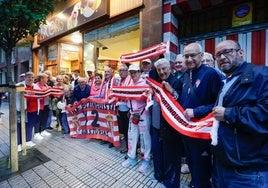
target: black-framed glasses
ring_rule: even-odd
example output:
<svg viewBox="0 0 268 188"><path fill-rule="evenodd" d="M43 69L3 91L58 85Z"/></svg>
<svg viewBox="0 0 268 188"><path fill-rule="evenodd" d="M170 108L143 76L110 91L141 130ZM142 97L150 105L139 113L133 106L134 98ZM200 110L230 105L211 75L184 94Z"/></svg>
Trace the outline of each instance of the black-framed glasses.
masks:
<svg viewBox="0 0 268 188"><path fill-rule="evenodd" d="M236 52L242 49L239 48L237 49L232 48L230 49L225 49L221 51L216 53L215 56L215 58L220 58L221 56L222 55L227 56L232 55L234 51Z"/></svg>
<svg viewBox="0 0 268 188"><path fill-rule="evenodd" d="M197 52L197 53L188 54L184 54L183 57L186 59L190 58L188 57L194 58L198 55L202 53L201 52Z"/></svg>

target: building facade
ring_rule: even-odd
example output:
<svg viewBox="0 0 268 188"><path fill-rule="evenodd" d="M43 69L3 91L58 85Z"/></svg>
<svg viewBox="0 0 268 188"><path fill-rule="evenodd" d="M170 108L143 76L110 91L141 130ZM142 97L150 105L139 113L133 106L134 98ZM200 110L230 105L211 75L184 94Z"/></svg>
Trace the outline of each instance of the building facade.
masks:
<svg viewBox="0 0 268 188"><path fill-rule="evenodd" d="M241 47L245 52L245 60L257 65L268 65L268 15L266 11L268 7L268 2L261 0L248 1L240 0L233 1L223 0L210 0L206 1L202 0L165 0L163 4L163 16L164 20L163 27L163 37L164 41L171 41L171 53L170 57L171 61L175 61L175 55L182 52L185 44L192 42L199 42L205 51L214 54L215 46L221 41L227 39L233 39L239 41Z"/></svg>
<svg viewBox="0 0 268 188"><path fill-rule="evenodd" d="M113 0L88 0L84 1L78 0L72 0L56 6L56 11L47 20L47 24L40 27L39 33L35 40L33 47L33 69L35 73L45 70L51 70L54 76L63 72L72 72L79 69L82 76L86 75L86 71L90 70L98 72L102 72L105 65L109 65L116 70L118 65L120 56L127 53L131 53L158 43L162 42L162 1L138 0L127 1Z"/></svg>

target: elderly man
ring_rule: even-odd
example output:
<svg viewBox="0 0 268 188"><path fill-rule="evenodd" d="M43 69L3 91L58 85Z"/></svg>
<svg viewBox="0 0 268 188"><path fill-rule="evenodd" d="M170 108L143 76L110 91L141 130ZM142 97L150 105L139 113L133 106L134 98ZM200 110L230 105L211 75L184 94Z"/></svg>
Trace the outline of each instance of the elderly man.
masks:
<svg viewBox="0 0 268 188"><path fill-rule="evenodd" d="M152 61L149 59L144 59L146 60L142 60L141 65L140 64L142 73L141 76L142 78L146 78L149 74L149 73L152 69Z"/></svg>
<svg viewBox="0 0 268 188"><path fill-rule="evenodd" d="M118 112L118 117L119 133L124 135L125 143L126 143L126 147L121 150L120 153L127 153L128 149L127 144L128 146L128 132L129 118L128 116L129 108L127 105L127 101L121 100L117 102ZM118 86L128 86L130 83L131 79L128 73L128 69L127 65L124 64L119 67L119 72L120 80Z"/></svg>
<svg viewBox="0 0 268 188"><path fill-rule="evenodd" d="M180 187L180 170L181 162L180 164L181 155L181 151L183 147L181 136L181 134L171 127L160 113L160 108L157 112L154 108L158 105L154 105L152 111L152 117L154 118L160 115L160 126L156 128L156 122L152 118L152 126L151 130L152 138L152 147L154 170L154 177L159 181L163 181L163 184L167 187ZM157 61L154 64L159 77L166 91L170 93L177 99L179 94L175 91L179 89L179 80L175 76L171 74L171 70L170 63L167 59L162 58Z"/></svg>
<svg viewBox="0 0 268 188"><path fill-rule="evenodd" d="M81 99L86 98L90 96L90 87L87 83L85 78L80 77L79 79L78 77L78 85L76 85L73 91L73 101L75 102L79 102Z"/></svg>
<svg viewBox="0 0 268 188"><path fill-rule="evenodd" d="M209 114L212 110L217 98L217 96L221 86L221 79L218 74L213 68L203 65L201 61L203 56L202 48L200 44L196 43L189 43L184 49L183 54L184 52L185 63L188 69L181 80L183 83L182 88L179 99L180 103L184 109L184 115L186 119L191 120L191 118L202 118ZM211 163L211 159L210 140L207 140L185 136L183 136L183 141L184 141L187 163L189 165L192 178L192 183L194 187L203 188L208 188L212 186L210 182L212 165Z"/></svg>
<svg viewBox="0 0 268 188"><path fill-rule="evenodd" d="M174 66L175 76L178 78L176 79L180 79L187 68L185 64L185 60L184 59L183 54L179 54L176 56L176 60Z"/></svg>
<svg viewBox="0 0 268 188"><path fill-rule="evenodd" d="M255 66L250 63L245 62L244 57L244 52L237 41L230 40L226 40L221 42L216 46L215 55L219 67L226 75L226 79L217 100L216 107L213 108L214 116L219 122L218 133L218 142L213 149L215 158L214 163L215 174L214 174L213 183L216 188L224 188L237 187L241 188L254 187L268 187L268 110L268 68L263 66Z"/></svg>
<svg viewBox="0 0 268 188"><path fill-rule="evenodd" d="M112 86L118 85L117 84L118 81L117 81L114 76L114 72L112 68L107 66L105 66L104 69L104 79L101 85L99 98L102 98L107 99L108 97L108 93Z"/></svg>

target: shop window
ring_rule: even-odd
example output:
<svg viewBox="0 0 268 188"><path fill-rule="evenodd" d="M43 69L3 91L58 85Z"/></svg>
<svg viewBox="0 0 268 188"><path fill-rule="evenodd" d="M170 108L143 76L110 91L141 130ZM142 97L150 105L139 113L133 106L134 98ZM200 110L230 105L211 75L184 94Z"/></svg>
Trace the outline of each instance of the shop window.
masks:
<svg viewBox="0 0 268 188"><path fill-rule="evenodd" d="M139 51L140 45L140 40L139 19L138 15L113 23L92 31L84 35L84 67L85 71L88 70L102 72L104 65L108 65L112 67L116 70L118 62L120 55L133 52L135 50Z"/></svg>

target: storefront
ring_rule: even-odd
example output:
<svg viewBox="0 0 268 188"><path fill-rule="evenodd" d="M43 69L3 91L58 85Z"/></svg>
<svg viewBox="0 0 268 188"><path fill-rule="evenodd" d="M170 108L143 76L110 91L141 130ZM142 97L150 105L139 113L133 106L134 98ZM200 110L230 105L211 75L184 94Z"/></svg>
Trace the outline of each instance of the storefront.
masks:
<svg viewBox="0 0 268 188"><path fill-rule="evenodd" d="M131 53L153 44L161 42L161 29L158 34L151 30L150 26L142 23L149 21L151 14L148 18L148 13L156 9L161 10L162 3L152 9L150 5L150 1L137 0L120 2L117 0L96 0L80 1L67 1L64 7L60 6L56 8L54 15L47 19L47 24L40 27L39 35L33 47L33 71L36 73L46 70L51 70L54 77L63 72L72 72L75 70L80 70L80 76L86 76L86 70L102 72L103 66L108 65L117 70L119 56L126 53ZM161 21L161 15L156 18ZM157 27L161 28L161 24Z"/></svg>
<svg viewBox="0 0 268 188"><path fill-rule="evenodd" d="M241 47L245 52L245 59L249 62L259 65L268 65L268 36L267 38L268 30L268 16L267 11L268 5L267 1L258 0L252 1L246 1L242 0L234 1L227 1L223 0L215 1L204 1L198 0L188 1L184 0L182 1L168 0L164 2L164 16L166 21L164 24L164 38L166 41L171 40L174 46L171 58L173 62L175 54L182 53L185 44L196 41L200 43L205 51L214 54L215 46L221 41L227 39L233 39L239 41Z"/></svg>

